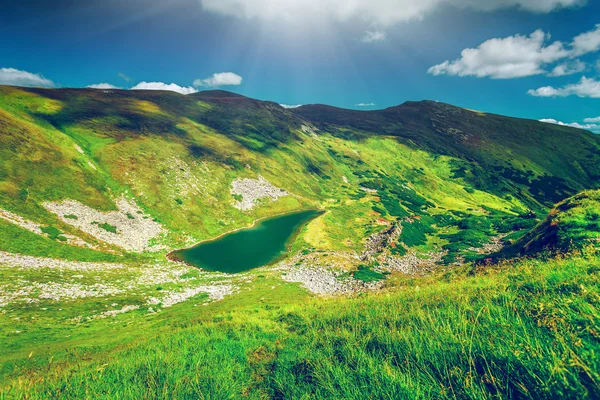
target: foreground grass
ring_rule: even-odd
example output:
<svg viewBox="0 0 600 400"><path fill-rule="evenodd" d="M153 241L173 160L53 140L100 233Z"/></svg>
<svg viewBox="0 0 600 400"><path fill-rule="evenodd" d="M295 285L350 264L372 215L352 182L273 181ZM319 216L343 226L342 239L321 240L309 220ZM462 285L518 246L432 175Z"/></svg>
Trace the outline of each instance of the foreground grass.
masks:
<svg viewBox="0 0 600 400"><path fill-rule="evenodd" d="M517 264L448 274L441 277L393 281L395 288L386 293L349 299L315 299L306 304L247 305L229 312L222 308L197 320L181 321L180 325L128 348L48 367L46 371L29 370L4 386L3 398L240 398L474 398L590 398L600 396L600 313L600 258L595 255L579 255L562 259L521 261Z"/></svg>

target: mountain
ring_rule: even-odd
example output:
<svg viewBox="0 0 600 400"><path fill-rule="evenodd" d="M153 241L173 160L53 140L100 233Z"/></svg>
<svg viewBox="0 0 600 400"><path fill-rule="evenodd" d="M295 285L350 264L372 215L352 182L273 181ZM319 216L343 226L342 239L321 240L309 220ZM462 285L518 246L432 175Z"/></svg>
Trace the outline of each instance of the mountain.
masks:
<svg viewBox="0 0 600 400"><path fill-rule="evenodd" d="M343 135L348 132L360 135L391 136L408 145L436 154L455 158L456 175L465 178L470 184L479 189L492 192L500 196L514 195L525 201L538 201L547 206L564 199L566 194L573 194L583 188L596 185L600 178L600 169L593 163L598 153L598 137L588 132L565 129L535 121L512 118L465 109L438 102L411 102L379 111L365 111L342 110L325 106L305 106L297 109L296 113L306 118L320 128L335 135ZM565 147L566 140L573 140L572 145Z"/></svg>
<svg viewBox="0 0 600 400"><path fill-rule="evenodd" d="M87 235L65 218L61 219L44 204L72 200L98 211L117 210L116 199L126 195L166 229L159 243L170 248L214 237L265 216L312 207L326 209L322 224L311 224L306 234L299 238L297 248L362 251L367 237L385 225L404 218L417 217L395 246L399 249L414 247L423 252L449 251L446 261L456 260L508 229L522 229L522 225L506 228L506 216L546 213L553 204L580 191L597 187L600 180L600 137L583 130L478 112L432 101L410 102L380 111L355 111L320 105L308 105L288 110L273 102L261 101L223 91L207 91L185 96L173 92L78 89L32 89L1 86L0 91L0 209L83 240L97 249L103 246L118 253L124 250ZM231 184L237 179L255 179L259 177L291 194L271 202L260 201L246 211L236 208ZM0 249L38 255L30 240L38 241L44 249L55 247L58 254L88 258L104 257L91 251L43 242L39 236L20 244L14 242L15 226L0 220L7 228L0 235Z"/></svg>
<svg viewBox="0 0 600 400"><path fill-rule="evenodd" d="M379 111L354 111L316 104L293 109L223 91L207 91L185 96L173 92L77 89L0 88L0 398L275 398L441 398L600 398L597 298L600 285L600 258L588 245L598 240L600 137L579 129L489 114L430 101L411 102ZM180 256L203 248L212 263L237 263L235 272ZM247 270L246 260L264 247L273 251L258 268ZM587 249L553 258L537 256L540 249L572 250L573 245Z"/></svg>

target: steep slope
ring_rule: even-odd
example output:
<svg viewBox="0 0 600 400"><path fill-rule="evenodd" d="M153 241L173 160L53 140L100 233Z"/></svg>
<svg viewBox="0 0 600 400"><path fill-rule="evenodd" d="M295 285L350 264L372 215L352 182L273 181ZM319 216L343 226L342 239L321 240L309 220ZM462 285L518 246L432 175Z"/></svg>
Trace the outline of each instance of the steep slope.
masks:
<svg viewBox="0 0 600 400"><path fill-rule="evenodd" d="M534 255L544 250L555 251L567 251L580 248L589 245L597 245L600 241L600 190L582 192L561 202L549 213L545 220L528 232L522 237L501 251L498 255L504 257L510 257L520 255Z"/></svg>
<svg viewBox="0 0 600 400"><path fill-rule="evenodd" d="M108 242L102 238L127 230L127 218L138 212L160 225L156 236L147 236L147 245L161 251L184 246L249 224L257 218L307 208L321 208L328 212L308 226L295 245L295 249L361 252L369 244L368 237L399 222L405 231L388 249L398 256L413 250L425 255L447 251L446 261L456 261L475 252L498 235L527 227L536 221L518 217L543 212L554 202L583 189L597 187L600 174L600 138L585 131L476 112L434 102L410 103L380 111L362 112L323 106L306 106L290 111L278 105L222 91L208 91L186 96L171 92L76 89L28 89L0 86L1 159L0 164L0 208L53 233L31 236L7 218L0 220L2 249L36 255L55 249L56 253L81 258L102 258L106 251L128 254L127 246L120 246L118 236ZM270 201L261 190L271 187L284 189L289 195ZM240 178L256 183L249 193L233 193L234 187ZM247 209L236 208L240 195L258 199ZM113 214L99 222L92 218L99 212ZM88 244L88 250L74 244L77 237ZM137 212L124 211L122 198ZM18 230L23 238L20 245L13 240ZM86 215L71 215L64 206ZM123 230L114 224L123 220ZM89 219L94 226L81 225Z"/></svg>
<svg viewBox="0 0 600 400"><path fill-rule="evenodd" d="M344 136L350 133L366 135L383 135L396 137L403 142L436 154L451 156L458 159L454 166L455 177L462 177L479 189L492 192L500 196L513 195L533 205L532 200L548 206L578 192L584 188L597 187L600 180L600 167L597 163L600 146L598 137L589 132L532 121L507 117L464 109L438 102L424 101L409 103L379 111L365 111L342 110L331 107L318 105L300 107L293 112L309 120L322 129L337 135Z"/></svg>

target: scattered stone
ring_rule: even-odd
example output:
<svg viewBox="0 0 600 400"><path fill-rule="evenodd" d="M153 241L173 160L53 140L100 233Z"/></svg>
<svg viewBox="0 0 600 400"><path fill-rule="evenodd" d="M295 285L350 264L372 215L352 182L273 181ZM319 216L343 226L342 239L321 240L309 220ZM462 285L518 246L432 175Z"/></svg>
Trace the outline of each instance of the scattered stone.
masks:
<svg viewBox="0 0 600 400"><path fill-rule="evenodd" d="M377 190L373 189L366 188L361 186L360 188L359 186L359 189L367 193L373 194L377 194L378 192Z"/></svg>
<svg viewBox="0 0 600 400"><path fill-rule="evenodd" d="M43 232L41 231L41 227L37 224L22 217L6 210L0 209L0 218L1 218L9 222L36 234L43 235Z"/></svg>
<svg viewBox="0 0 600 400"><path fill-rule="evenodd" d="M396 257L388 255L381 256L381 262L380 269L389 271L391 270L401 272L410 275L421 275L433 272L438 267L438 263L446 253L442 252L437 253L433 252L426 254L426 259L418 257L416 253L412 249L409 253L401 257Z"/></svg>
<svg viewBox="0 0 600 400"><path fill-rule="evenodd" d="M0 209L0 218L5 220L31 232L42 236L46 236L42 230L42 226L32 221L26 219L14 213L10 212L6 210ZM66 239L65 243L67 244L81 247L96 248L78 237L64 233L61 233L60 237L61 236Z"/></svg>
<svg viewBox="0 0 600 400"><path fill-rule="evenodd" d="M6 252L0 252L0 265L5 265L11 267L15 267L25 269L32 269L45 268L63 270L92 271L98 271L124 268L124 264L114 263L78 262L74 261L68 261L50 258L19 255Z"/></svg>
<svg viewBox="0 0 600 400"><path fill-rule="evenodd" d="M320 295L332 295L353 294L353 293L381 288L384 282L376 282L366 283L352 278L345 275L340 271L335 271L319 267L296 267L289 270L282 277L284 281L301 283L303 287L315 294Z"/></svg>
<svg viewBox="0 0 600 400"><path fill-rule="evenodd" d="M137 305L127 305L119 309L106 311L100 314L100 318L107 317L113 317L117 315L121 314L141 308Z"/></svg>
<svg viewBox="0 0 600 400"><path fill-rule="evenodd" d="M124 291L111 285L99 284L83 284L61 283L49 282L45 283L24 281L19 281L0 287L0 307L4 307L10 303L17 301L28 303L35 303L41 300L50 300L55 301L80 299L90 297L101 297L114 296ZM19 289L14 290L15 284Z"/></svg>
<svg viewBox="0 0 600 400"><path fill-rule="evenodd" d="M154 297L150 297L146 303L150 305L160 305L164 308L167 308L193 297L201 293L207 293L211 301L216 301L221 300L226 296L234 292L234 286L230 285L212 285L210 286L202 286L184 289L183 291L169 293L161 299Z"/></svg>
<svg viewBox="0 0 600 400"><path fill-rule="evenodd" d="M164 246L157 245L153 246L150 243L166 232L164 228L141 210L132 200L128 200L123 197L116 202L119 211L102 212L91 208L74 200L65 200L61 202L50 202L43 204L47 209L57 215L61 220L102 241L134 252L157 251L164 249ZM116 233L108 231L102 228L102 224L108 224L116 227ZM75 215L78 219L67 218L66 215ZM130 216L134 216L133 220Z"/></svg>
<svg viewBox="0 0 600 400"><path fill-rule="evenodd" d="M396 242L402 231L402 225L399 223L394 223L392 227L387 230L372 235L366 239L365 248L361 256L361 261L369 261L375 256L385 251L391 244Z"/></svg>
<svg viewBox="0 0 600 400"><path fill-rule="evenodd" d="M263 198L269 198L274 201L281 197L289 195L285 190L278 188L270 183L263 176L258 176L258 179L242 178L244 179L239 178L233 181L230 192L233 195L243 196L241 200L235 202L234 207L240 210L245 211L251 209L256 205L257 201Z"/></svg>
<svg viewBox="0 0 600 400"><path fill-rule="evenodd" d="M320 139L318 136L317 131L319 131L315 128L310 126L304 125L302 125L301 128L302 132L306 134L311 136L312 138L317 140L320 141Z"/></svg>
<svg viewBox="0 0 600 400"><path fill-rule="evenodd" d="M495 253L499 251L504 247L504 243L503 239L511 233L504 233L506 234L501 234L491 238L490 241L479 248L470 248L469 250L477 252L479 254L490 254Z"/></svg>

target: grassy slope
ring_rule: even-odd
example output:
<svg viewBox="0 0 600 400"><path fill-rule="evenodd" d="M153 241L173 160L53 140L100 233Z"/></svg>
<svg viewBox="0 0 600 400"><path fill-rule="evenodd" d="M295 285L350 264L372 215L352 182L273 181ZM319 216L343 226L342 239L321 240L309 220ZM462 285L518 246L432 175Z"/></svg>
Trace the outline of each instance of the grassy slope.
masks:
<svg viewBox="0 0 600 400"><path fill-rule="evenodd" d="M596 190L580 193L559 203L540 224L500 252L498 256L509 257L517 255L534 255L544 250L565 251L575 248L581 248L588 245L597 245L600 240L600 191Z"/></svg>
<svg viewBox="0 0 600 400"><path fill-rule="evenodd" d="M315 299L301 305L293 296L286 302L278 291L269 296L260 291L263 301L252 301L247 295L239 300L230 299L199 311L184 303L174 309L169 319L136 322L137 331L146 336L133 346L105 353L94 337L88 338L88 352L76 352L66 361L36 367L4 388L4 396L35 398L80 398L94 394L94 398L233 398L244 396L251 398L459 398L580 398L600 396L599 351L600 259L593 253L564 259L532 260L466 273L456 272L434 277L394 281L395 291L350 299ZM125 332L112 325L113 335Z"/></svg>
<svg viewBox="0 0 600 400"><path fill-rule="evenodd" d="M381 217L392 220L406 216L436 216L459 211L461 220L470 215L483 218L502 212L521 214L531 209L541 213L557 197L597 185L596 176L600 176L597 138L582 131L473 112L432 102L413 103L377 112L361 112L306 106L292 112L276 105L222 92L202 92L189 97L166 92L20 89L0 86L1 161L0 166L0 207L68 233L79 234L39 206L44 201L71 198L93 207L106 210L114 208L111 197L124 193L134 196L144 209L169 229L168 245L181 246L189 236L200 241L251 223L256 218L309 207L321 207L331 212L312 225L296 247L308 246L325 250L361 250L364 238L376 229L375 221ZM239 177L254 177L258 175L295 194L246 213L235 210L229 190L231 181ZM432 220L426 219L430 236L445 230ZM306 124L322 128L316 136L300 129ZM378 189L377 196L359 190L360 185ZM478 242L483 242L498 231L486 230ZM436 238L439 248L453 239ZM578 141L578 152L564 142ZM9 238L0 231L0 242L9 242ZM560 157L547 156L561 148Z"/></svg>
<svg viewBox="0 0 600 400"><path fill-rule="evenodd" d="M454 164L457 176L462 176L475 187L504 197L508 196L520 198L535 207L536 203L548 206L578 192L584 188L597 187L600 176L600 168L596 163L600 142L596 135L540 123L536 121L511 118L468 110L437 102L424 101L420 102L408 102L400 106L378 111L363 112L316 105L298 108L297 113L313 122L323 129L341 136L383 135L394 137L435 154L447 155L458 159Z"/></svg>
<svg viewBox="0 0 600 400"><path fill-rule="evenodd" d="M167 245L179 246L190 236L199 241L250 223L255 218L314 206L328 211L308 226L294 244L294 250L362 250L364 237L380 229L376 220L420 217L403 223L402 243L423 253L448 249L447 262L476 256L470 249L487 243L491 237L531 227L536 222L529 211L542 212L557 198L599 184L598 138L582 131L468 111L433 102L414 103L373 113L306 107L291 112L275 105L221 92L206 92L188 97L166 92L137 92L0 88L0 207L66 233L82 235L43 209L42 202L71 198L101 210L114 209L113 196L133 196L142 208L170 229ZM3 345L9 350L0 356L3 378L16 377L7 397L82 397L104 393L105 398L184 397L267 396L353 398L399 394L407 398L456 397L486 398L495 393L541 398L556 395L579 397L597 389L598 312L598 257L594 256L546 262L531 260L496 271L480 271L474 276L459 274L412 280L390 277L390 293L351 299L310 300L302 290L258 271L251 274L258 279L235 295L205 307L194 307L194 299L152 316L143 309L113 318L78 324L69 319L105 310L107 302L84 300L18 305L0 316ZM75 260L129 261L138 268L160 256L111 254L69 246L0 221L0 250ZM259 176L295 194L244 213L234 208L229 189L234 178ZM49 282L72 279L74 274L3 269L1 282L25 280ZM145 295L159 288L150 287L112 299L119 306L142 303ZM126 282L138 276L127 270L120 275L90 276L90 282ZM308 123L321 129L316 136L302 127ZM585 222L583 213L573 219Z"/></svg>

